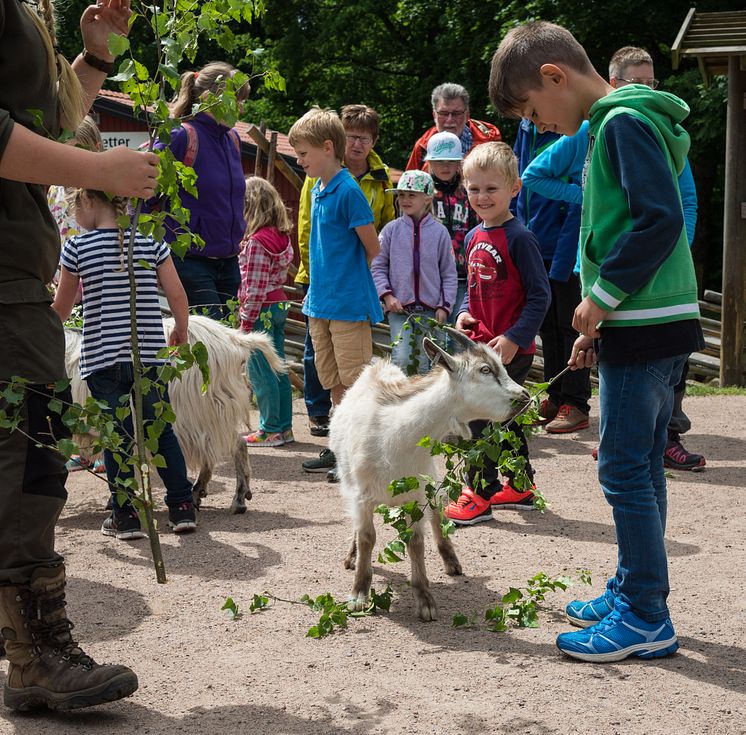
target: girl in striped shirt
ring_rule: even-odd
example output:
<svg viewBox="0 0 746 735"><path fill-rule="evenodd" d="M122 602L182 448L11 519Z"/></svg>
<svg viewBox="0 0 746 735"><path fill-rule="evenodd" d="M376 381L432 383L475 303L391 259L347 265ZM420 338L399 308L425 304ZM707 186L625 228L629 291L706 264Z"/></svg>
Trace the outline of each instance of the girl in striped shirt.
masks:
<svg viewBox="0 0 746 735"><path fill-rule="evenodd" d="M134 380L130 335L130 289L125 246L130 237L129 229L120 229L116 220L126 213L127 200L93 190L75 189L70 192L70 202L79 225L88 232L66 240L62 250L60 279L53 306L64 323L70 314L80 281L83 285L83 331L80 365L81 374L95 399L105 402L123 442L122 454L132 455L134 434L131 415L120 421L114 412L132 392ZM175 326L168 339L169 346L187 342L188 311L186 295L176 272L168 246L137 233L134 245L134 267L137 295L138 340L146 377L157 382L157 367L166 362L156 355L166 345L157 290L159 284L163 290L175 320ZM177 533L196 529L196 515L184 457L170 423L166 423L158 441L158 452L165 460L166 466L157 468L166 488L165 501L169 510L169 523ZM102 533L125 541L144 537L139 518L123 483L133 475L131 466L119 466L111 450L105 449L104 459L112 500L112 514L102 525ZM142 397L145 422L153 422L158 414L156 403L169 400L167 388L164 384L160 390L153 387Z"/></svg>

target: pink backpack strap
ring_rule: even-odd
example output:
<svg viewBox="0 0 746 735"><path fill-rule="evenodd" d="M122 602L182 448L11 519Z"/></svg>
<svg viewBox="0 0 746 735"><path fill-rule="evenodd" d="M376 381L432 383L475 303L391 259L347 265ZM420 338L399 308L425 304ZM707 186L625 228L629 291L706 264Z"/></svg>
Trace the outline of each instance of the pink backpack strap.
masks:
<svg viewBox="0 0 746 735"><path fill-rule="evenodd" d="M182 122L182 126L186 132L187 136L187 144L183 160L184 165L191 167L193 167L199 148L199 141L197 133L193 125L188 122Z"/></svg>
<svg viewBox="0 0 746 735"><path fill-rule="evenodd" d="M239 154L241 153L241 143L240 136L238 132L234 127L229 130L229 134L234 143L235 146Z"/></svg>

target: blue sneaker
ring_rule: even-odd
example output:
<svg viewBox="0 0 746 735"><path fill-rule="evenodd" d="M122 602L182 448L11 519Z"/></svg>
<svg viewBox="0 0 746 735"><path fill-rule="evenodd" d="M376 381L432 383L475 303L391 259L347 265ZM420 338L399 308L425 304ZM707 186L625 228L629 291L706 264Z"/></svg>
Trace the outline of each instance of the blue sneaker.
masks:
<svg viewBox="0 0 746 735"><path fill-rule="evenodd" d="M607 582L606 589L602 595L590 601L586 602L579 600L575 600L569 603L565 609L567 619L573 625L584 628L594 625L599 622L612 612L614 608L615 599L615 595L612 588L614 579L610 578Z"/></svg>
<svg viewBox="0 0 746 735"><path fill-rule="evenodd" d="M648 623L632 613L628 604L617 598L614 610L600 622L583 630L560 634L557 638L556 645L563 653L580 660L599 663L620 661L630 656L635 656L646 659L663 657L675 652L679 646L670 618L660 622Z"/></svg>

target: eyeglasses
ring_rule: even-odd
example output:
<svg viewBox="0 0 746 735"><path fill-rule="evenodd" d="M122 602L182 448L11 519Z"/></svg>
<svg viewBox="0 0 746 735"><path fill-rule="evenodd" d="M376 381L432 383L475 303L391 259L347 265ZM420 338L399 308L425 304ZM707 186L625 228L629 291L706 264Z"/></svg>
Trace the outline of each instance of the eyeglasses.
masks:
<svg viewBox="0 0 746 735"><path fill-rule="evenodd" d="M458 111L441 111L435 110L435 113L438 118L442 120L445 120L450 118L456 120L463 118L466 113L466 108Z"/></svg>
<svg viewBox="0 0 746 735"><path fill-rule="evenodd" d="M347 142L352 144L359 143L364 146L371 145L373 141L372 137L368 135L361 135L347 134L346 137Z"/></svg>
<svg viewBox="0 0 746 735"><path fill-rule="evenodd" d="M655 79L648 79L634 78L630 79L618 78L618 80L626 83L635 84L640 84L648 87L654 90L659 86L659 80Z"/></svg>

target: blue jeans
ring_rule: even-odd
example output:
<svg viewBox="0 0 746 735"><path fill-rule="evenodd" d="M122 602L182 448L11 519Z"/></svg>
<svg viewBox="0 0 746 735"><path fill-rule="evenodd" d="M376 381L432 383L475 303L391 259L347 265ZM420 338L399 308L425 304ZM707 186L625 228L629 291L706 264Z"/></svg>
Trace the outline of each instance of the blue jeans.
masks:
<svg viewBox="0 0 746 735"><path fill-rule="evenodd" d="M116 430L124 440L119 453L127 457L132 456L134 431L132 416L127 416L122 422L115 416L115 409L121 405L120 399L131 394L134 382L134 372L132 363L118 363L110 367L94 372L86 378L92 396L97 400L106 402ZM178 507L181 503L192 500L192 485L187 476L187 470L183 454L171 424L167 422L158 440L158 452L164 459L167 466L157 469L166 489L165 501L168 507ZM122 506L117 497L117 490L122 491L122 483L133 476L132 467L120 468L111 451L105 448L103 456L114 508L130 506L129 500ZM143 414L147 438L147 427L156 417L155 404L162 400L168 402L168 391L164 385L162 394L153 386L143 398ZM150 367L144 375L155 382L155 369Z"/></svg>
<svg viewBox="0 0 746 735"><path fill-rule="evenodd" d="M618 565L613 585L617 594L628 603L635 614L651 623L665 620L669 615L666 602L669 591L667 560L664 539L666 524L667 501L663 459L673 402L673 389L679 381L687 355L628 364L599 363L600 437L598 456L599 481L613 512L618 548Z"/></svg>
<svg viewBox="0 0 746 735"><path fill-rule="evenodd" d="M186 293L190 307L203 307L210 318L219 320L230 316L226 303L229 299L236 299L241 280L237 256L225 258L214 258L186 255L183 260L177 257L173 259L178 274ZM203 310L197 308L198 314Z"/></svg>
<svg viewBox="0 0 746 735"><path fill-rule="evenodd" d="M331 411L331 393L321 385L315 366L315 354L308 326L308 317L304 315L306 328L304 346L303 362L304 370L304 400L309 418L328 417ZM303 285L304 295L308 290L308 285Z"/></svg>
<svg viewBox="0 0 746 735"><path fill-rule="evenodd" d="M256 351L247 362L247 370L260 413L259 430L269 433L284 432L292 427L292 392L288 374L275 374L262 353ZM285 336L284 334L288 303L284 302L262 307L262 313L269 313L268 323L260 316L254 324L254 331L268 333L278 354L283 360L285 356L284 344Z"/></svg>
<svg viewBox="0 0 746 735"><path fill-rule="evenodd" d="M450 314L446 323L452 326L455 324L460 309L463 303L467 289L468 281L459 279L457 285L457 295Z"/></svg>
<svg viewBox="0 0 746 735"><path fill-rule="evenodd" d="M434 337L433 330L425 323L417 324L415 320L417 316L435 318L435 310L423 309L422 311L401 313L389 312L388 317L392 342L391 361L406 373L425 374L430 370L430 361L424 351L422 343L425 336ZM408 319L409 321L409 329L403 329ZM417 352L416 360L413 356L413 352L416 348Z"/></svg>

